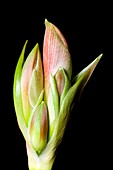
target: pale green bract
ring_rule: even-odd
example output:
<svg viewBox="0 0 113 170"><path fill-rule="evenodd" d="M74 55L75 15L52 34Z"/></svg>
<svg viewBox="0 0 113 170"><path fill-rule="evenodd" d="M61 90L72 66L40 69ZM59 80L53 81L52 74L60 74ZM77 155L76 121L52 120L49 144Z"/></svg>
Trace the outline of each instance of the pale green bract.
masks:
<svg viewBox="0 0 113 170"><path fill-rule="evenodd" d="M74 104L74 100L76 96L79 98L85 86L92 74L94 70L101 58L103 54L101 54L95 59L86 67L81 71L77 74L73 80L71 80L71 74L72 68L71 59L67 44L63 36L56 26L46 20L45 21L46 29L45 33L44 42L44 51L43 55L44 61L42 64L41 55L39 49L38 44L34 47L24 62L24 58L26 46L29 41L26 41L23 48L16 67L14 77L13 93L14 99L14 105L18 124L21 131L26 142L27 153L28 157L28 164L29 170L51 170L56 156L56 150L62 140L70 113Z"/></svg>

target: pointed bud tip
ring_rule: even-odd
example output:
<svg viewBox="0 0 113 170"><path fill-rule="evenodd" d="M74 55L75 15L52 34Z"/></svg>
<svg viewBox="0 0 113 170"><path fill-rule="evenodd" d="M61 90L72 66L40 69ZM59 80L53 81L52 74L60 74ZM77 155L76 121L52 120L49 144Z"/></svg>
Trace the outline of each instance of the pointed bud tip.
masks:
<svg viewBox="0 0 113 170"><path fill-rule="evenodd" d="M31 51L30 54L32 54L33 57L35 53L36 54L39 49L39 44L37 42Z"/></svg>
<svg viewBox="0 0 113 170"><path fill-rule="evenodd" d="M60 66L59 71L63 71L65 70L61 67Z"/></svg>
<svg viewBox="0 0 113 170"><path fill-rule="evenodd" d="M44 22L46 26L48 23L49 23L47 19L45 17L45 22Z"/></svg>
<svg viewBox="0 0 113 170"><path fill-rule="evenodd" d="M50 27L54 25L45 18L45 21L44 21L46 28L47 26Z"/></svg>

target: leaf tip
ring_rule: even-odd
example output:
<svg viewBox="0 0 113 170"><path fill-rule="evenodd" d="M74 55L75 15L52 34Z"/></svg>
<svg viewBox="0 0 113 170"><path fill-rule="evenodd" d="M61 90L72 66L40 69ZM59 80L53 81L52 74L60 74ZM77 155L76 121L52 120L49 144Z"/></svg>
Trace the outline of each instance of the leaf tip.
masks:
<svg viewBox="0 0 113 170"><path fill-rule="evenodd" d="M97 58L98 58L99 61L102 57L103 55L103 54L102 52Z"/></svg>

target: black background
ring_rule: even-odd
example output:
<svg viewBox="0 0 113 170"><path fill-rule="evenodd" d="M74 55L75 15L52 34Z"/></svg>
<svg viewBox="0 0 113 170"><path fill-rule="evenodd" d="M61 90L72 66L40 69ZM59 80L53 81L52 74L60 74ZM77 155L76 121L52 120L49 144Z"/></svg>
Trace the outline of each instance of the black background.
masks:
<svg viewBox="0 0 113 170"><path fill-rule="evenodd" d="M69 169L94 169L101 168L109 169L112 165L112 161L111 157L112 153L112 117L113 111L111 101L112 103L112 72L113 64L112 60L113 54L113 30L112 23L113 19L112 5L108 3L98 3L91 1L90 3L76 2L72 3L71 1L63 3L56 1L52 1L51 3L35 1L26 2L24 1L18 1L10 3L6 2L1 5L1 29L0 33L1 35L0 42L1 40L0 73L1 105L1 133L0 137L1 145L1 155L4 169L9 169L24 170L28 170L26 148L24 139L18 127L13 102L13 83L14 73L19 56L25 42L28 38L28 42L26 56L38 41L41 53L43 48L43 40L45 28L44 22L45 18L56 25L60 29L67 41L72 58L73 70L73 76L75 75L96 58L99 54L103 53L103 57L97 66L84 90L79 103L76 104L71 113L69 122L66 129L63 140L58 149L56 159L53 166L53 170L63 170L69 167Z"/></svg>

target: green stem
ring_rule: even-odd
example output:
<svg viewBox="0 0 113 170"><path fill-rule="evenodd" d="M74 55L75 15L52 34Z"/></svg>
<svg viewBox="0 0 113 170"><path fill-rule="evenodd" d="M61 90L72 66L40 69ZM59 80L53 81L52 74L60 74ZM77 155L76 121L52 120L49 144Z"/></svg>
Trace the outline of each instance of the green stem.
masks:
<svg viewBox="0 0 113 170"><path fill-rule="evenodd" d="M41 161L36 162L35 167L30 166L30 163L29 166L29 170L52 170L52 165L53 167L54 160L53 160L49 162L45 162L45 160L41 160Z"/></svg>
<svg viewBox="0 0 113 170"><path fill-rule="evenodd" d="M44 155L43 154L39 156L37 154L30 145L27 144L26 146L27 148L28 164L29 170L52 170L52 168L55 158L54 156L50 159Z"/></svg>

